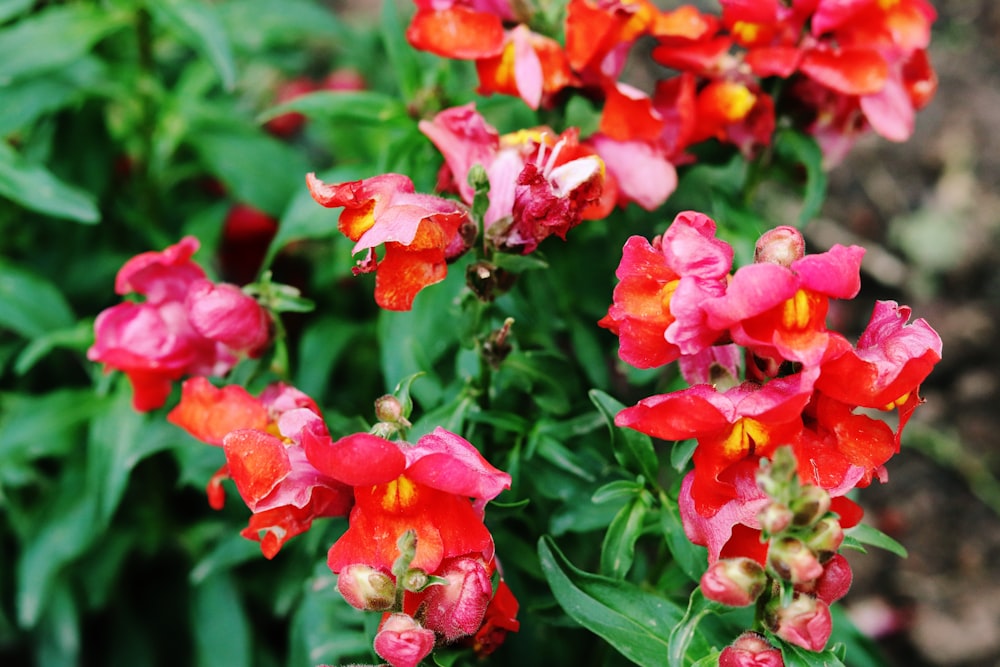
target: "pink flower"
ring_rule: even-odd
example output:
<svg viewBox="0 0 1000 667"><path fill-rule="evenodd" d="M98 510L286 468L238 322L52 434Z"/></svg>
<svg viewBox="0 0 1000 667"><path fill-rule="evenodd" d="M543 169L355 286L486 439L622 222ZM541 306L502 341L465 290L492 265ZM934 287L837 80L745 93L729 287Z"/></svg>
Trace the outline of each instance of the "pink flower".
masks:
<svg viewBox="0 0 1000 667"><path fill-rule="evenodd" d="M374 640L374 647L377 654L384 659L393 667L414 667L433 650L436 638L433 631L423 627L409 615L395 612L384 619Z"/></svg>
<svg viewBox="0 0 1000 667"><path fill-rule="evenodd" d="M246 352L252 357L257 356L269 342L271 335L271 324L269 314L251 297L234 285L228 284L215 284L207 280L201 280L194 283L189 289L185 302L192 327L202 336L219 342L233 350Z"/></svg>
<svg viewBox="0 0 1000 667"><path fill-rule="evenodd" d="M830 336L826 329L825 323L829 298L853 298L860 289L860 263L864 250L858 246L845 247L837 245L827 252L803 257L786 265L769 262L760 262L742 267L735 272L725 295L708 300L703 306L709 327L730 331L734 342L747 347L760 357L775 360L790 360L812 366L820 362L826 352Z"/></svg>
<svg viewBox="0 0 1000 667"><path fill-rule="evenodd" d="M116 290L120 295L134 292L145 297L143 302L124 302L100 313L95 322L95 342L88 352L88 358L125 373L133 385L135 409L143 411L159 408L166 401L174 381L186 375L223 375L235 364L240 354L259 354L270 340L269 316L257 302L231 285L216 285L205 279L204 271L190 258L198 247L198 240L190 236L160 252L146 252L129 259L116 276Z"/></svg>

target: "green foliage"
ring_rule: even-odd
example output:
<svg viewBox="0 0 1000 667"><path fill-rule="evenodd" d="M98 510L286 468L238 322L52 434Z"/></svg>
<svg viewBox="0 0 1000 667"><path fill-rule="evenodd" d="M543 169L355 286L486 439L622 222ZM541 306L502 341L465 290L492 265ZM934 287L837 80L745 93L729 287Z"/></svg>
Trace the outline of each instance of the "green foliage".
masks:
<svg viewBox="0 0 1000 667"><path fill-rule="evenodd" d="M440 426L469 438L513 483L486 512L504 578L519 599L521 630L500 647L495 664L550 665L707 665L752 619L707 605L696 588L708 553L685 536L676 493L695 444L667 445L614 424L615 415L644 391L678 382L666 372L626 370L617 358L616 337L596 325L610 303L621 248L628 236L661 234L675 209L695 208L713 216L746 263L756 236L770 224L749 192L767 175L802 193L801 223L817 215L827 187L818 146L801 133L782 128L770 153L757 162L722 150L681 171L679 189L663 211L617 210L612 221L586 221L563 243L551 239L533 254L489 253L480 246L448 265L448 278L420 292L410 312L381 311L372 303L373 276L352 275L358 259L333 210L318 206L304 185L310 171L329 184L355 181L389 171L404 173L426 194L436 186L442 159L417 126L438 110L470 101L503 133L538 124L539 116L513 97L476 97L474 67L414 51L405 40L408 4L384 1L379 16L345 17L312 0L82 0L68 3L0 2L0 422L0 664L305 666L377 661L370 644L379 620L346 604L324 559L346 523L323 518L266 562L257 543L239 536L249 514L233 485L226 481L227 506L217 513L204 501L205 484L226 463L222 449L198 442L164 419L180 393L176 389L163 409L137 414L128 380L87 360L97 314L116 302L115 273L128 258L193 234L202 242L196 258L212 277L235 282L233 264L250 263L261 300L280 301L280 353L241 362L230 375L254 391L282 379L315 398L334 437L369 429L373 399L394 390L404 404L410 442ZM600 119L592 101L578 97L543 121L595 131ZM237 205L251 206L278 227L255 246L228 217ZM481 299L471 291L466 273L478 259L509 279ZM814 655L785 646L786 665L843 664L833 650ZM875 530L857 527L847 540L905 554L900 545ZM324 78L346 66L364 79L365 90L331 90ZM478 665L468 648L435 652L438 665ZM282 85L304 81L311 92L283 100ZM284 135L272 128L297 113L304 124ZM556 25L562 8L551 2L540 22ZM863 652L862 639L847 632L840 640ZM488 202L481 194L472 211L481 218Z"/></svg>

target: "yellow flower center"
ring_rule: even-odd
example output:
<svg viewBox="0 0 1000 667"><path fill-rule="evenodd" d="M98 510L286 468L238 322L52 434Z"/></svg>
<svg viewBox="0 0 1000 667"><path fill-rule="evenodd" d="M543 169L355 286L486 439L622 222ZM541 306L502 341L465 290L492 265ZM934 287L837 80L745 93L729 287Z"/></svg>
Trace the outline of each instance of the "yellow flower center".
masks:
<svg viewBox="0 0 1000 667"><path fill-rule="evenodd" d="M734 461L754 454L758 446L765 446L769 439L768 429L764 424L752 418L744 417L737 421L729 435L723 442L722 450L727 460Z"/></svg>
<svg viewBox="0 0 1000 667"><path fill-rule="evenodd" d="M382 507L386 512L395 513L404 511L415 503L416 495L416 485L405 477L398 477L400 478L386 484L384 493L381 502Z"/></svg>
<svg viewBox="0 0 1000 667"><path fill-rule="evenodd" d="M888 403L882 408L885 412L899 407L906 403L909 399L910 395L910 392L907 392L902 395L896 399Z"/></svg>
<svg viewBox="0 0 1000 667"><path fill-rule="evenodd" d="M822 297L800 288L793 296L784 303L782 308L781 323L786 330L801 331L809 328L817 314L816 310Z"/></svg>
<svg viewBox="0 0 1000 667"><path fill-rule="evenodd" d="M741 43L753 43L758 37L761 31L761 25L743 21L736 21L732 28L732 33Z"/></svg>

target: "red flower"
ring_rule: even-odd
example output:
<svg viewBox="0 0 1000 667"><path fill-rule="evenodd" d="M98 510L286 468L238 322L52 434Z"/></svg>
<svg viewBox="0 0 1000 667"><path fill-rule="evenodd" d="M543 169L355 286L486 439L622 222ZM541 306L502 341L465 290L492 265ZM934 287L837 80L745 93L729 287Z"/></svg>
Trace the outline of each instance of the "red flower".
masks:
<svg viewBox="0 0 1000 667"><path fill-rule="evenodd" d="M622 260L616 272L620 282L614 291L614 302L599 325L617 334L620 340L620 357L629 364L641 368L651 368L673 361L683 354L696 354L716 341L722 330L706 326L701 304L710 297L720 296L724 291L732 259L732 247L715 237L715 222L706 216L692 212L685 212L678 215L662 237L649 244L643 237L630 237L623 249Z"/></svg>
<svg viewBox="0 0 1000 667"><path fill-rule="evenodd" d="M409 310L417 293L425 287L443 280L447 274L446 260L450 258L447 252L459 235L459 230L469 219L468 211L456 202L438 197L415 193L413 184L408 177L397 174L386 174L363 180L333 185L324 183L310 173L306 180L311 194L318 203L329 208L343 207L339 221L340 231L356 243L353 252L368 251L356 273L376 271L375 299L379 306L391 310ZM385 244L385 257L380 261L376 258L375 247Z"/></svg>
<svg viewBox="0 0 1000 667"><path fill-rule="evenodd" d="M517 632L519 628L519 622L516 618L519 606L517 600L504 580L500 579L495 592L486 609L481 626L476 632L474 636L468 640L476 654L481 658L487 656L496 650L504 641L508 632Z"/></svg>

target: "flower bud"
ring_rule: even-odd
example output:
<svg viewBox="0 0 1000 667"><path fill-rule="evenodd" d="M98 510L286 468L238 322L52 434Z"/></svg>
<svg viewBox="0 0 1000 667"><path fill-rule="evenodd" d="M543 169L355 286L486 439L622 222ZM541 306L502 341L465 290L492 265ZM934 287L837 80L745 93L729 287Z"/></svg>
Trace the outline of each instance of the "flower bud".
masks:
<svg viewBox="0 0 1000 667"><path fill-rule="evenodd" d="M393 613L384 619L374 640L374 648L377 654L388 662L393 667L416 667L433 649L435 642L435 632L423 627L409 615L401 613Z"/></svg>
<svg viewBox="0 0 1000 667"><path fill-rule="evenodd" d="M354 607L366 611L384 611L393 607L395 595L395 583L388 575L367 565L361 564L352 564L342 569L338 575L337 588L349 604Z"/></svg>
<svg viewBox="0 0 1000 667"><path fill-rule="evenodd" d="M375 416L380 422L397 423L403 416L403 409L401 403L395 396L387 394L382 396L375 400Z"/></svg>
<svg viewBox="0 0 1000 667"><path fill-rule="evenodd" d="M791 537L785 537L772 542L768 554L768 564L781 578L796 584L800 584L813 581L822 574L823 568L814 554L801 540Z"/></svg>
<svg viewBox="0 0 1000 667"><path fill-rule="evenodd" d="M756 481L759 488L767 495L772 498L778 498L785 496L796 477L796 460L790 446L783 446L775 450L770 461L762 461L761 469L757 472Z"/></svg>
<svg viewBox="0 0 1000 667"><path fill-rule="evenodd" d="M701 577L701 589L706 598L731 606L745 606L753 603L763 591L767 582L767 577L762 566L754 560L746 557L720 559L712 564Z"/></svg>
<svg viewBox="0 0 1000 667"><path fill-rule="evenodd" d="M742 634L729 646L724 649L719 657L718 667L785 667L781 651L773 646L759 633L748 631Z"/></svg>
<svg viewBox="0 0 1000 667"><path fill-rule="evenodd" d="M796 594L789 606L777 609L772 621L773 630L776 635L788 642L811 651L822 651L832 633L832 620L827 603L808 595Z"/></svg>
<svg viewBox="0 0 1000 667"><path fill-rule="evenodd" d="M795 228L788 226L779 226L763 234L757 241L754 258L754 263L773 263L788 267L794 262L805 256L805 243L801 233Z"/></svg>
<svg viewBox="0 0 1000 667"><path fill-rule="evenodd" d="M402 578L402 584L404 589L411 592L421 592L430 582L430 578L424 570L410 568Z"/></svg>
<svg viewBox="0 0 1000 667"><path fill-rule="evenodd" d="M765 507L757 516L761 529L766 535L771 536L779 534L783 532L791 525L793 517L793 513L785 504L774 502Z"/></svg>
<svg viewBox="0 0 1000 667"><path fill-rule="evenodd" d="M448 580L446 584L431 586L428 590L422 606L422 616L425 626L443 635L449 642L461 637L476 633L482 623L488 604L493 596L492 583L484 565L481 560L470 558L458 558L436 575Z"/></svg>
<svg viewBox="0 0 1000 667"><path fill-rule="evenodd" d="M802 486L797 498L792 501L791 506L794 513L793 523L797 526L811 526L823 517L830 510L831 500L829 493L820 487L812 485Z"/></svg>
<svg viewBox="0 0 1000 667"><path fill-rule="evenodd" d="M837 518L828 517L817 522L806 539L806 545L813 551L818 554L821 560L826 560L830 555L838 550L844 540L844 533Z"/></svg>
<svg viewBox="0 0 1000 667"><path fill-rule="evenodd" d="M830 560L824 565L824 572L816 581L813 592L819 599L828 604L832 604L847 594L852 582L853 576L850 566L846 558L839 554L834 554Z"/></svg>
<svg viewBox="0 0 1000 667"><path fill-rule="evenodd" d="M236 351L245 352L252 356L259 355L270 339L270 317L257 301L234 285L224 283L214 284L207 280L201 280L192 285L186 298L185 305L191 325L201 335Z"/></svg>

